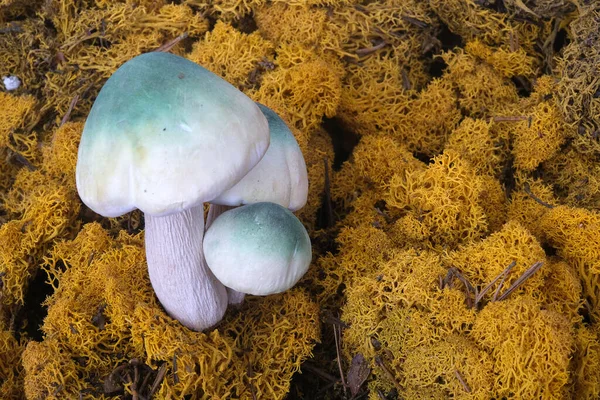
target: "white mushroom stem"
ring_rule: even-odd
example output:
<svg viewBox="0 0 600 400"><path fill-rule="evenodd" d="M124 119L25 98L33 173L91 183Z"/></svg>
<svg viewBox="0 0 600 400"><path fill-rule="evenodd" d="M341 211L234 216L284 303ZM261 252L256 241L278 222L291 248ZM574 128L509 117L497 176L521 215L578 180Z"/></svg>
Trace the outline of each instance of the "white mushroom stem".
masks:
<svg viewBox="0 0 600 400"><path fill-rule="evenodd" d="M236 207L231 206L214 204L210 204L210 205L207 217L206 226L205 230L207 230L215 219L225 212ZM227 288L228 304L235 306L239 306L244 302L245 294L230 288Z"/></svg>
<svg viewBox="0 0 600 400"><path fill-rule="evenodd" d="M157 217L145 213L145 236L146 254L150 279L157 297L169 315L191 329L200 331L213 327L222 319L227 307L227 293L224 286L216 279L205 263L202 246L204 233L204 221L203 206L201 205L172 215Z"/></svg>

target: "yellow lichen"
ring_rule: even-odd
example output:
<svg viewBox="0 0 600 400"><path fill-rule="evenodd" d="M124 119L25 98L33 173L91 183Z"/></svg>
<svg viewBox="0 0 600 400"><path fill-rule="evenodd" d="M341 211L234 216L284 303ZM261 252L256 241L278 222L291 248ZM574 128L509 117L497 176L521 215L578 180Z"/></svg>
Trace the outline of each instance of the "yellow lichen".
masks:
<svg viewBox="0 0 600 400"><path fill-rule="evenodd" d="M204 40L196 42L191 52L187 56L190 60L199 64L225 79L230 83L240 88L249 87L258 84L260 73L269 68L272 64L273 45L268 41L264 39L256 32L249 34L245 34L224 23L219 21L211 32L206 33Z"/></svg>
<svg viewBox="0 0 600 400"><path fill-rule="evenodd" d="M480 195L483 190L483 182L476 174L474 169L454 151L448 150L441 155L434 158L432 163L424 171L412 171L394 175L390 181L390 189L386 202L389 207L401 210L408 214L413 214L431 233L429 240L432 246L447 246L451 247L474 240L482 236L488 230L488 224L485 213L479 202Z"/></svg>
<svg viewBox="0 0 600 400"><path fill-rule="evenodd" d="M481 241L467 245L447 255L444 260L445 264L449 267L456 267L465 275L473 286L485 287L501 274L510 264L515 263L506 278L502 291L506 290L514 282L530 267L537 262L545 262L545 252L532 234L516 222L510 221L502 229ZM525 293L535 296L544 284L544 279L548 272L548 268L542 267L518 289L518 293ZM486 298L492 298L498 286L497 282L487 294Z"/></svg>
<svg viewBox="0 0 600 400"><path fill-rule="evenodd" d="M528 299L514 298L503 301L490 303L478 314L470 335L478 346L480 346L492 356L494 366L493 371L495 378L493 394L497 397L511 396L518 398L564 399L568 395L569 371L568 371L574 340L572 336L572 327L565 317L553 311L540 309L538 303Z"/></svg>

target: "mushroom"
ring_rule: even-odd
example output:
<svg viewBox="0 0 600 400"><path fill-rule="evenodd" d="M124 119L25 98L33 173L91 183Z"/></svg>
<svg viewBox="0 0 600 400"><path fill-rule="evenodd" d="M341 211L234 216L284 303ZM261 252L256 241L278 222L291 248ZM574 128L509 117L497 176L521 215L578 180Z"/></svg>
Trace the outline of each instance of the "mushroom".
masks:
<svg viewBox="0 0 600 400"><path fill-rule="evenodd" d="M308 189L308 180L305 160L298 144L292 132L281 118L269 108L257 102L268 122L270 134L270 145L261 161L245 176L231 188L225 191L212 201L207 219L206 229L208 229L213 220L231 207L262 202L273 202L294 211L303 207L307 203ZM229 303L235 305L242 304L244 297L244 293L238 293L231 288L227 288Z"/></svg>
<svg viewBox="0 0 600 400"><path fill-rule="evenodd" d="M83 202L95 212L108 217L116 217L139 207L145 216L145 246L150 280L157 296L167 313L192 330L205 330L220 321L227 307L227 292L206 266L202 248L204 229L203 203L210 201L235 184L259 162L269 145L268 123L257 105L234 87L211 72L184 58L167 53L155 52L140 55L123 64L106 82L95 101L85 124L79 148L76 176L78 192Z"/></svg>
<svg viewBox="0 0 600 400"><path fill-rule="evenodd" d="M207 264L218 280L226 286L239 292L255 295L267 295L284 292L295 285L308 269L312 255L310 239L302 223L286 208L274 203L262 202L235 208L225 212L218 217L206 232L204 240L204 248Z"/></svg>

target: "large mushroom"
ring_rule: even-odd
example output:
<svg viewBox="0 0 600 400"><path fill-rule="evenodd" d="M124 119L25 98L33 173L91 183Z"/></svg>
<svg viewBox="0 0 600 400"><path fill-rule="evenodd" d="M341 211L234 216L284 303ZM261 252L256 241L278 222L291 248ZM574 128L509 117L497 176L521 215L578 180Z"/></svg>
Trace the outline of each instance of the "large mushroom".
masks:
<svg viewBox="0 0 600 400"><path fill-rule="evenodd" d="M231 188L225 191L212 201L207 219L206 230L210 227L211 223L224 212L233 207L261 202L271 202L287 208L292 211L296 211L300 209L306 204L308 195L308 180L306 164L300 148L293 134L281 117L269 108L257 102L268 122L270 134L270 145L261 161L246 175ZM244 294L228 287L227 291L230 304L238 305L243 302Z"/></svg>
<svg viewBox="0 0 600 400"><path fill-rule="evenodd" d="M140 55L122 65L108 80L100 92L88 116L80 143L76 176L78 192L83 202L94 211L104 216L115 217L137 208L145 213L145 246L150 279L157 296L167 313L192 330L205 330L220 321L227 308L227 292L206 266L202 249L204 230L203 203L212 200L234 185L260 161L269 145L268 123L256 104L233 86L207 70L188 60L171 54L158 52Z"/></svg>

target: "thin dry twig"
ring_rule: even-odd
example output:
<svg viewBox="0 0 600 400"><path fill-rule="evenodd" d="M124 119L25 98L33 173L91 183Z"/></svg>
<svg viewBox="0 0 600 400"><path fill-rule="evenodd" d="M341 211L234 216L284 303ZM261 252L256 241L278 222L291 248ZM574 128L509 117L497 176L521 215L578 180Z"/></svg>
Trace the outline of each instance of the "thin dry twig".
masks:
<svg viewBox="0 0 600 400"><path fill-rule="evenodd" d="M157 48L157 49L153 50L153 52L169 52L176 44L185 39L189 36L187 32L184 32L184 33Z"/></svg>
<svg viewBox="0 0 600 400"><path fill-rule="evenodd" d="M341 328L337 328L335 324L333 324L334 337L336 349L337 358L337 362L339 370L340 376L345 397L347 396L346 389L346 384L344 376L344 374L341 362L340 351L339 341L341 340ZM338 336L339 334L340 338L338 340Z"/></svg>
<svg viewBox="0 0 600 400"><path fill-rule="evenodd" d="M356 50L356 54L360 57L363 57L371 54L383 48L387 45L387 41L382 41L376 45L373 46L368 48L364 48Z"/></svg>
<svg viewBox="0 0 600 400"><path fill-rule="evenodd" d="M503 294L498 297L498 301L504 300L508 296L528 279L543 266L543 262L538 261L525 271Z"/></svg>
<svg viewBox="0 0 600 400"><path fill-rule="evenodd" d="M458 370L459 369L454 369L455 375L463 387L463 388L467 393L471 393L472 391Z"/></svg>
<svg viewBox="0 0 600 400"><path fill-rule="evenodd" d="M383 370L383 371L399 392L403 392L400 384L396 379L389 369L388 369L380 355L376 355L374 359L376 365Z"/></svg>
<svg viewBox="0 0 600 400"><path fill-rule="evenodd" d="M529 119L531 117L527 116L495 116L491 118L494 122L512 122L525 121Z"/></svg>
<svg viewBox="0 0 600 400"><path fill-rule="evenodd" d="M70 118L70 116L73 110L79 99L79 94L76 94L70 103L70 104L67 111L63 117L59 126L60 127L62 127Z"/></svg>
<svg viewBox="0 0 600 400"><path fill-rule="evenodd" d="M166 373L167 368L167 364L163 363L159 369L157 373L156 377L153 383L150 391L149 395L150 399L159 388L163 380Z"/></svg>
<svg viewBox="0 0 600 400"><path fill-rule="evenodd" d="M512 261L507 267L504 271L497 276L480 292L476 295L475 300L475 307L477 307L478 303L482 300L485 295L491 288L501 277L505 277L516 264L516 261Z"/></svg>
<svg viewBox="0 0 600 400"><path fill-rule="evenodd" d="M523 189L528 196L541 205L545 207L550 209L554 208L554 206L542 200L534 194L533 193L528 182L524 182Z"/></svg>

